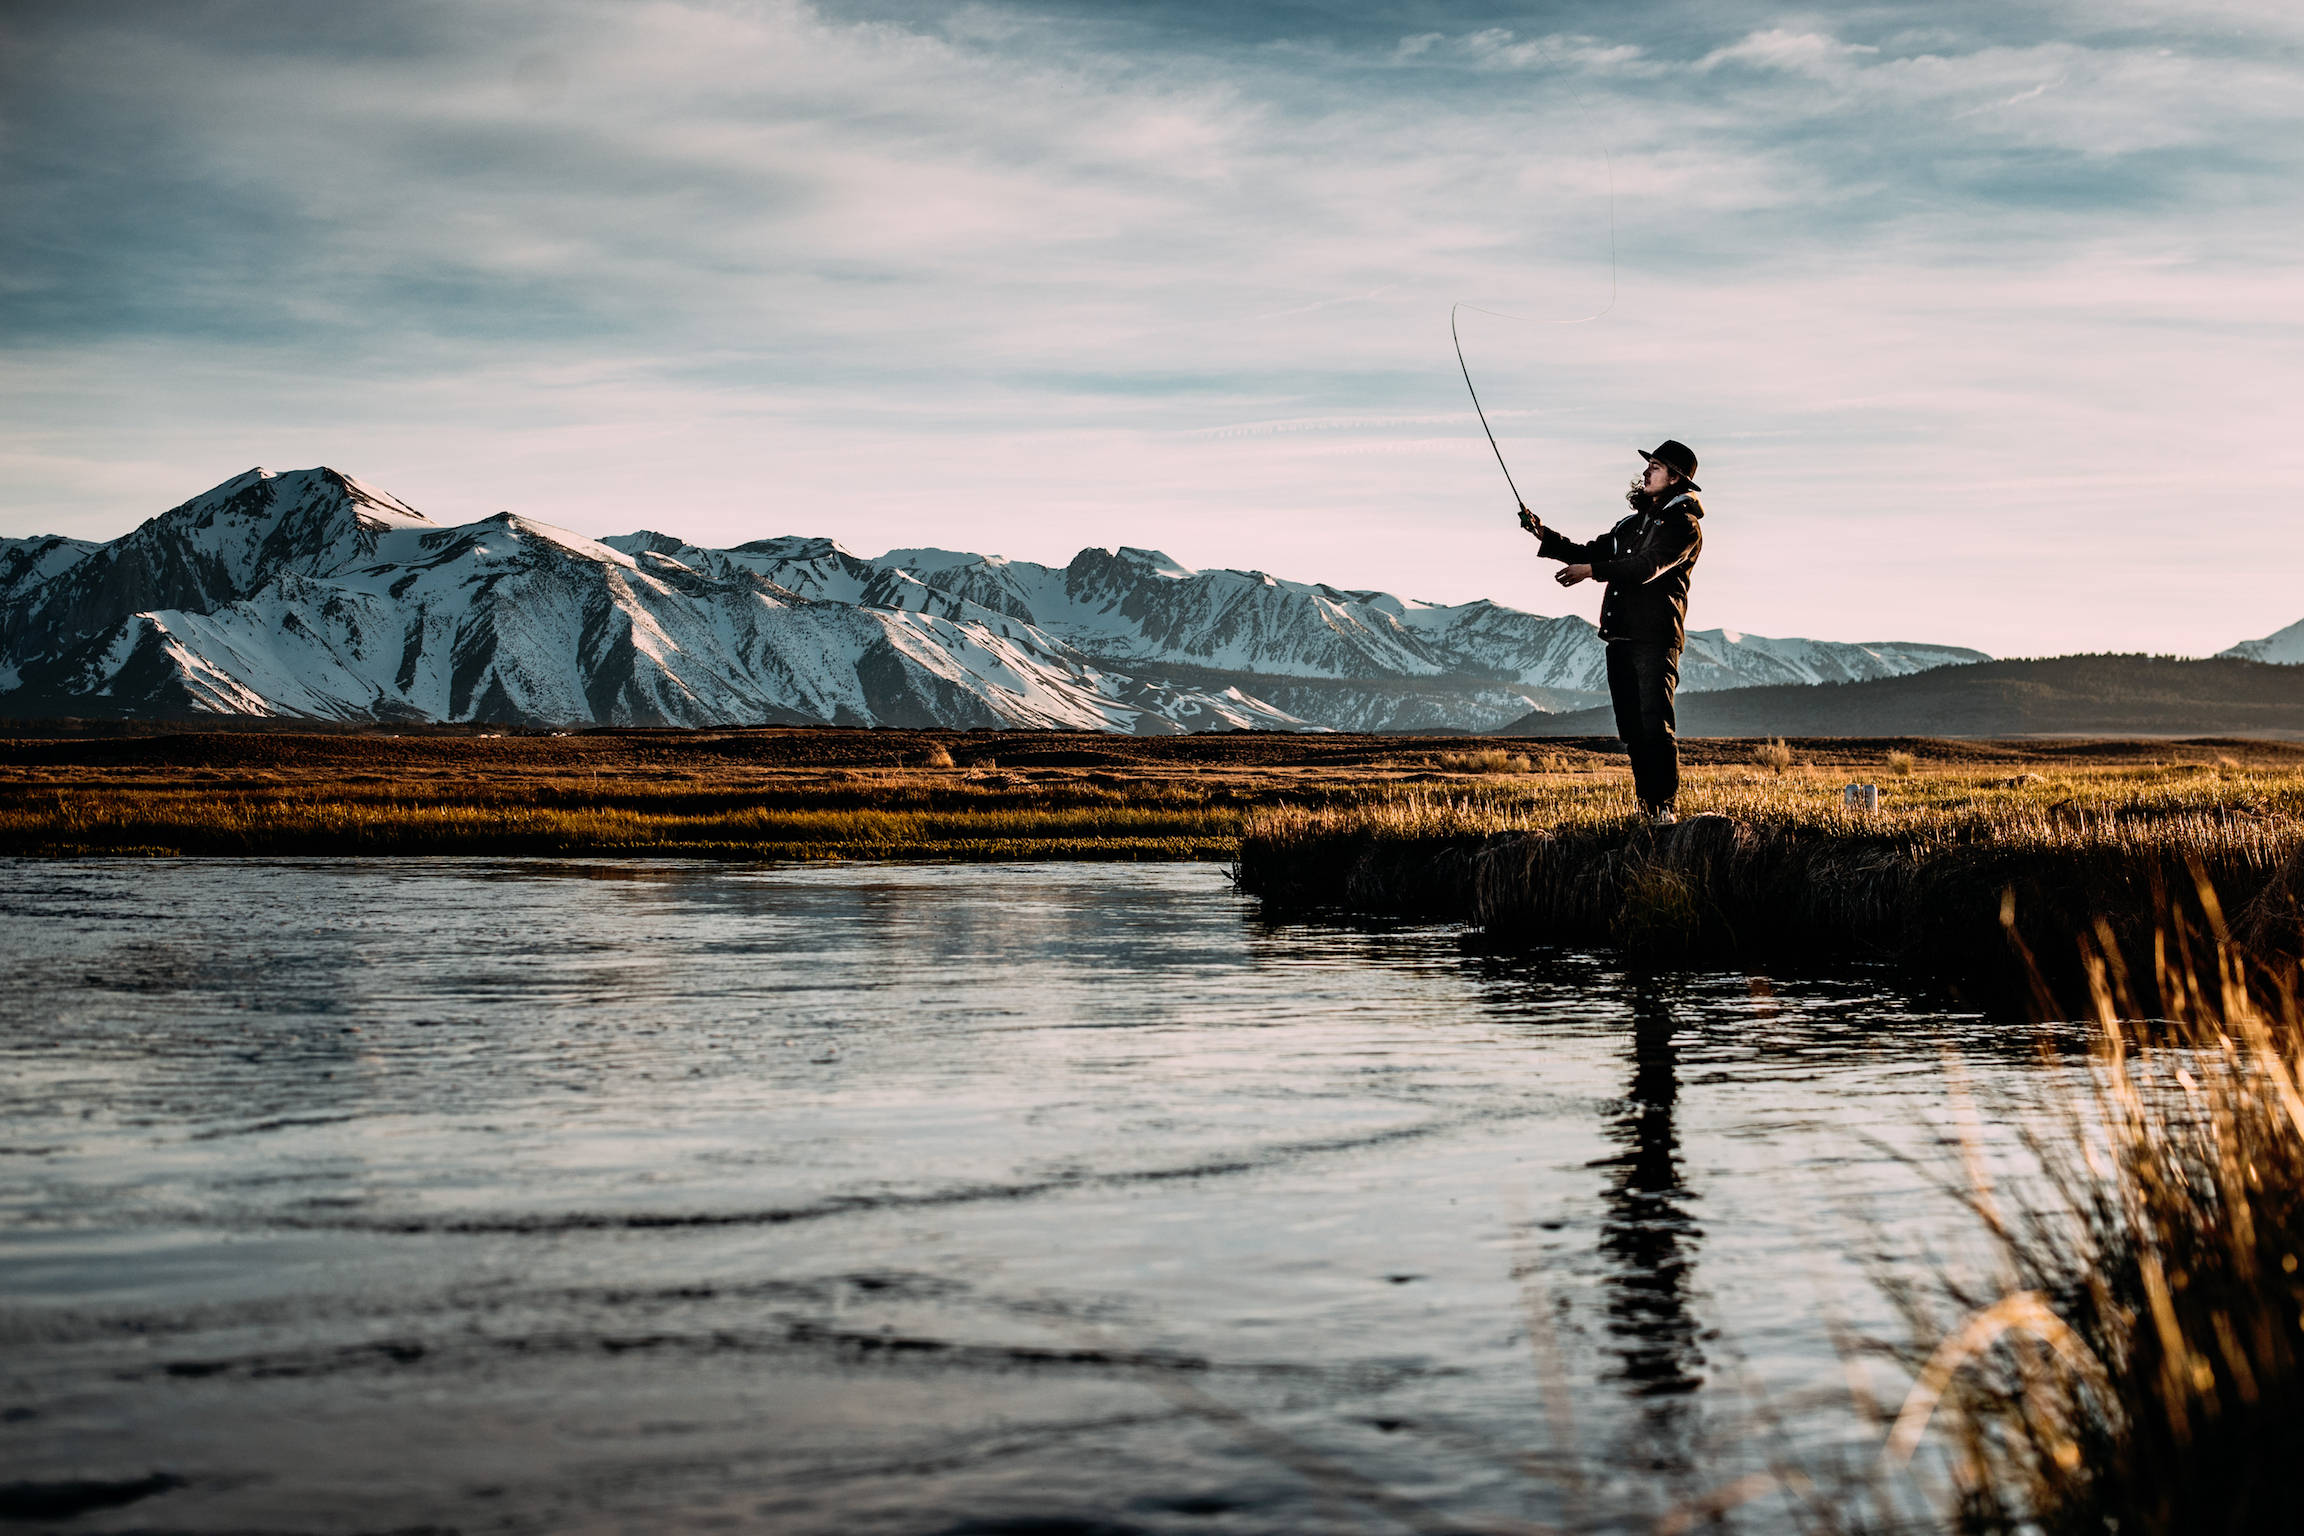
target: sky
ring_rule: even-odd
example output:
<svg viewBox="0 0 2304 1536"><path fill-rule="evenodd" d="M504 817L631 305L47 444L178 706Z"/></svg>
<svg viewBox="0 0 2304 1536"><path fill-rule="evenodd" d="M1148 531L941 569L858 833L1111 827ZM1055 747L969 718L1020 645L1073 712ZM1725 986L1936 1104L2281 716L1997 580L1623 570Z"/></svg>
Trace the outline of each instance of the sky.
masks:
<svg viewBox="0 0 2304 1536"><path fill-rule="evenodd" d="M1185 564L1592 616L1598 594L1549 582L1464 394L1450 312L1519 491L1548 520L1579 536L1612 522L1639 448L1675 436L1697 449L1709 517L1690 621L1774 635L1951 642L2016 656L2102 649L2203 654L2304 618L2304 273L2304 8L2260 3L1702 4L1127 0L1038 3L157 3L15 0L0 13L0 532L108 538L246 468L333 465L451 523L510 509L597 536L649 527L707 545L801 532L867 553L922 544L1062 563L1085 545L1158 547Z"/></svg>

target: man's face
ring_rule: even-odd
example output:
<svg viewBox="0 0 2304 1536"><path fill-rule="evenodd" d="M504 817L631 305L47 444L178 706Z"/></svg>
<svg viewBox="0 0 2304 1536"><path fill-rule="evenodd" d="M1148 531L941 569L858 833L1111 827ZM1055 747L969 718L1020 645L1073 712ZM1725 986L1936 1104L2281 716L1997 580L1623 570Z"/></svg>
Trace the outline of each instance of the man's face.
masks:
<svg viewBox="0 0 2304 1536"><path fill-rule="evenodd" d="M1672 472L1660 462L1650 461L1646 465L1644 474L1640 482L1643 490L1650 494L1662 494L1672 483Z"/></svg>

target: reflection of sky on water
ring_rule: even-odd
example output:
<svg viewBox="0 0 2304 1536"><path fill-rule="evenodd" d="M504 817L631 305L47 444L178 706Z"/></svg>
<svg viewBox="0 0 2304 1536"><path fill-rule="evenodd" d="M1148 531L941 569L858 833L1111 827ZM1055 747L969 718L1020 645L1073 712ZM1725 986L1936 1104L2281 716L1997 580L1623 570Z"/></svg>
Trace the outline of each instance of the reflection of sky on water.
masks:
<svg viewBox="0 0 2304 1536"><path fill-rule="evenodd" d="M1950 1043L1990 1082L2026 1071L2023 1045L1856 981L1789 984L1765 1007L1740 975L1635 982L1593 956L1499 957L1451 933L1269 926L1207 867L827 868L319 863L0 865L0 1338L16 1382L0 1449L32 1479L181 1477L116 1511L121 1527L326 1526L352 1500L384 1522L543 1528L638 1519L668 1530L733 1518L798 1531L938 1531L960 1518L1096 1517L1128 1531L1382 1528L1385 1499L1457 1522L1588 1517L1624 1527L1751 1461L1738 1396L1751 1382L1788 1399L1840 1379L1818 1302L1887 1326L1850 1255L1869 1221L1919 1234L1954 1231L1936 1195L1866 1136L1925 1153ZM1859 1432L1830 1404L1787 1416L1809 1444Z"/></svg>

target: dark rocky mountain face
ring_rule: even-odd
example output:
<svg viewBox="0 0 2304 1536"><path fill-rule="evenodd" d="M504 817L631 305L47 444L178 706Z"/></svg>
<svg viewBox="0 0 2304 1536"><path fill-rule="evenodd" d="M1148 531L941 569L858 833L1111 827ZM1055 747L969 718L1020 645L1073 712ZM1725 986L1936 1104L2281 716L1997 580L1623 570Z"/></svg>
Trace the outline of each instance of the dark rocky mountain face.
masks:
<svg viewBox="0 0 2304 1536"><path fill-rule="evenodd" d="M945 550L909 550L865 560L825 538L780 537L709 550L654 531L595 541L510 513L450 528L335 470L245 473L103 545L54 538L0 541L0 713L169 717L213 713L361 720L482 720L554 725L828 721L864 725L1019 725L1162 733L1211 727L1489 730L1536 708L1575 706L1601 687L1602 647L1584 620L1531 615L1487 602L1440 606L1241 571L1191 571L1152 550L1084 550L1063 569ZM1712 630L1691 635L1688 686L1888 676L1979 656L1952 648L1774 640Z"/></svg>

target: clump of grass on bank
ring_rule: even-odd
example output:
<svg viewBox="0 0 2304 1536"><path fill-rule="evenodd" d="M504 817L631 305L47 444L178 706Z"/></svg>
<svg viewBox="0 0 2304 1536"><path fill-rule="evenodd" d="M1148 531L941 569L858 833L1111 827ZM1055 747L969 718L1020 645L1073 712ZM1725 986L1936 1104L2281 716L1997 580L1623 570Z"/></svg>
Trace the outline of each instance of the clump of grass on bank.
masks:
<svg viewBox="0 0 2304 1536"><path fill-rule="evenodd" d="M1532 770L1531 760L1524 754L1509 753L1499 749L1485 749L1468 752L1443 754L1437 759L1439 766L1456 772L1478 774L1526 774Z"/></svg>
<svg viewBox="0 0 2304 1536"><path fill-rule="evenodd" d="M1616 944L1640 962L1751 965L1881 959L1913 963L1998 1004L2030 995L2000 919L2006 904L2043 954L2069 951L2069 937L2109 913L2123 951L2147 964L2154 912L2201 874L2247 903L2253 944L2271 954L2301 949L2298 892L2304 890L2304 776L2216 781L2188 774L2106 773L2020 781L1972 776L1915 778L1870 815L1844 810L1835 789L1795 777L1710 775L1690 782L1678 828L1651 831L1636 824L1628 786L1619 781L1527 783L1318 809L1259 811L1243 832L1241 886L1284 907L1477 922L1502 942ZM2057 979L2077 983L2076 961Z"/></svg>
<svg viewBox="0 0 2304 1536"><path fill-rule="evenodd" d="M1772 738L1754 747L1752 754L1753 762L1772 772L1780 774L1792 767L1795 761L1795 754L1782 738Z"/></svg>
<svg viewBox="0 0 2304 1536"><path fill-rule="evenodd" d="M2099 936L2087 960L2096 1027L2092 1101L2067 1106L2062 1124L2032 1133L2050 1176L2049 1197L2018 1205L1980 1185L1970 1198L1993 1232L2006 1272L1996 1288L1945 1284L1932 1295L1898 1288L1919 1329L1915 1384L1888 1443L1892 1461L1908 1457L1931 1427L1950 1452L1955 1481L1948 1522L1958 1531L2144 1535L2295 1530L2295 1473L2304 1453L2304 1021L2289 977L2270 988L2245 974L2250 961L2221 937L2195 965L2181 924L2161 932L2152 992L2165 1012L2145 1025L2138 990L2115 949ZM2209 925L2222 921L2211 896L2205 900Z"/></svg>

